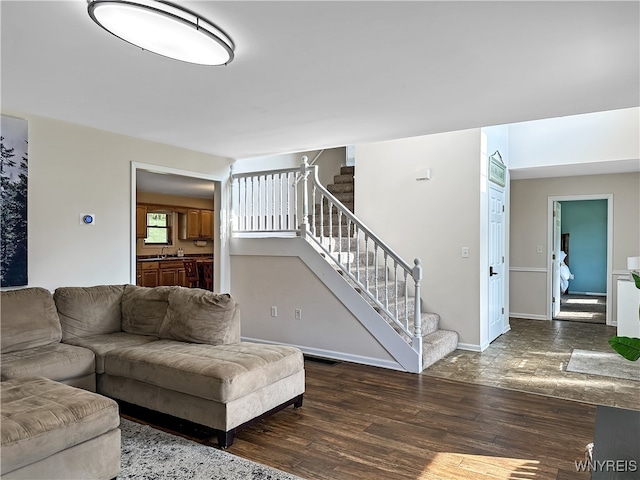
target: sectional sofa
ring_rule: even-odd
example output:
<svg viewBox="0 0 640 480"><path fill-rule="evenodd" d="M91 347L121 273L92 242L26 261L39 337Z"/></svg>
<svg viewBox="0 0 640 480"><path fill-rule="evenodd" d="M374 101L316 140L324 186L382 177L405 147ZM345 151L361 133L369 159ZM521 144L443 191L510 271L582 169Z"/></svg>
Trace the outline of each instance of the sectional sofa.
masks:
<svg viewBox="0 0 640 480"><path fill-rule="evenodd" d="M230 295L180 287L161 287L149 288L130 285L104 285L91 287L60 287L53 293L38 287L1 292L1 350L0 373L2 381L41 377L185 419L215 429L222 449L232 444L236 431L256 419L292 404L301 407L305 384L302 352L294 347L241 342L239 307Z"/></svg>

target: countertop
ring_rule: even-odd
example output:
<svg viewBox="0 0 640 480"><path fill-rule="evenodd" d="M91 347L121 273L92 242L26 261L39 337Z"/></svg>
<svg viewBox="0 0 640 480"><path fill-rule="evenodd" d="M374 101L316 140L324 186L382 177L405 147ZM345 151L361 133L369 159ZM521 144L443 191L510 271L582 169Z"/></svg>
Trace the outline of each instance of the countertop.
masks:
<svg viewBox="0 0 640 480"><path fill-rule="evenodd" d="M164 257L155 257L137 258L137 262L153 262L174 261L178 260L185 261L189 260L204 261L213 261L213 257L191 256L186 256L182 257L174 256L168 256Z"/></svg>

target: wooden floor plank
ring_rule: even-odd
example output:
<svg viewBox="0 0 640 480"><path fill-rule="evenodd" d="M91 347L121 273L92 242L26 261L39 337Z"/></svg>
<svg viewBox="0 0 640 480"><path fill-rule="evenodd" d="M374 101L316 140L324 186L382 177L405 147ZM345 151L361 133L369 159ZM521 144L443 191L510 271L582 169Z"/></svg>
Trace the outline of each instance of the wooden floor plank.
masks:
<svg viewBox="0 0 640 480"><path fill-rule="evenodd" d="M238 433L229 452L291 473L310 480L367 480L374 479L397 480L503 480L528 479L543 480L588 480L588 473L575 471L574 461L583 458L585 445L594 439L595 405L515 391L346 363L332 365L306 361L306 393L303 407L298 410L288 408ZM206 444L211 439L193 438Z"/></svg>

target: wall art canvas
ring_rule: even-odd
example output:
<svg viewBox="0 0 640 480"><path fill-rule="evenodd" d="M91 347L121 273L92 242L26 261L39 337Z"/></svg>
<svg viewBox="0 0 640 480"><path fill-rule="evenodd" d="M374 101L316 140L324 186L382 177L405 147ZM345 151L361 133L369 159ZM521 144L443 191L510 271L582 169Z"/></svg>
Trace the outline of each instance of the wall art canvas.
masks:
<svg viewBox="0 0 640 480"><path fill-rule="evenodd" d="M24 286L28 284L27 247L27 201L28 179L28 124L26 120L2 115L0 121L0 149L1 153L0 166L0 278L2 287Z"/></svg>

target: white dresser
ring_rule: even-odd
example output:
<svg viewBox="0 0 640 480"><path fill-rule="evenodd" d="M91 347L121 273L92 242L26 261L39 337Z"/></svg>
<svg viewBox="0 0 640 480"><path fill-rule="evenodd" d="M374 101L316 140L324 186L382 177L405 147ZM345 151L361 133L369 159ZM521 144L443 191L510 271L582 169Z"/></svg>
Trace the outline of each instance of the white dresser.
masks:
<svg viewBox="0 0 640 480"><path fill-rule="evenodd" d="M636 288L635 284L632 280L622 279L618 279L617 284L617 336L637 337L640 338L640 320L639 316L640 294L640 289Z"/></svg>

